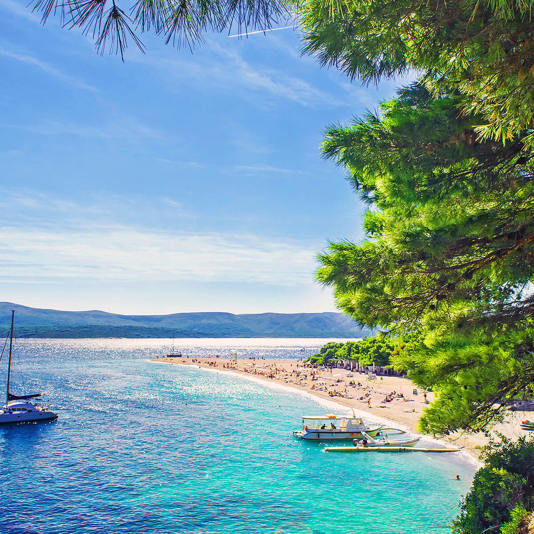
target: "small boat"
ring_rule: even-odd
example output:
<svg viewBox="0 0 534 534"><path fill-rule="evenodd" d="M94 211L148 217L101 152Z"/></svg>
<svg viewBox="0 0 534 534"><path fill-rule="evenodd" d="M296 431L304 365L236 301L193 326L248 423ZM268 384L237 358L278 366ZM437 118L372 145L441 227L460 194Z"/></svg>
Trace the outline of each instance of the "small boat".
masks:
<svg viewBox="0 0 534 534"><path fill-rule="evenodd" d="M534 422L532 422L528 420L521 422L521 427L523 430L534 431Z"/></svg>
<svg viewBox="0 0 534 534"><path fill-rule="evenodd" d="M171 352L166 355L166 357L171 358L173 358L182 357L182 353L175 350L175 339L173 336L173 343L172 347Z"/></svg>
<svg viewBox="0 0 534 534"><path fill-rule="evenodd" d="M361 436L358 437L353 440L354 446L359 447L413 447L419 440L419 438L398 439L392 440L387 437L383 438L375 439L364 431Z"/></svg>
<svg viewBox="0 0 534 534"><path fill-rule="evenodd" d="M10 381L13 346L14 320L15 312L13 309L10 334L9 357L7 377L6 396L6 404L0 411L0 424L36 422L52 421L59 417L55 413L50 411L46 408L30 402L30 400L41 396L41 393L22 395L15 395L10 392Z"/></svg>
<svg viewBox="0 0 534 534"><path fill-rule="evenodd" d="M324 416L302 416L302 428L293 432L294 436L300 439L313 440L348 440L358 438L365 433L369 436L374 437L383 429L382 425L368 426L361 418L355 417L328 414Z"/></svg>

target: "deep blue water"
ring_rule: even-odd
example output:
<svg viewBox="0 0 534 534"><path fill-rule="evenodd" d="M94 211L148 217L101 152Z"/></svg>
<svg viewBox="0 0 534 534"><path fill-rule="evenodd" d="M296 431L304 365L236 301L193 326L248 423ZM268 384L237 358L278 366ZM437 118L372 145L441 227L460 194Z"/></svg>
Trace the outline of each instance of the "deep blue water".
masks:
<svg viewBox="0 0 534 534"><path fill-rule="evenodd" d="M143 359L154 355L154 341L107 340L39 341L18 341L13 378L13 392L43 390L52 408L60 414L57 423L0 427L0 530L1 534L30 533L316 533L430 534L448 532L447 524L456 513L459 499L468 489L471 467L445 455L407 454L324 454L320 445L294 440L290 431L299 426L302 413L321 414L327 410L309 397L260 385L246 379L188 367L151 363ZM276 348L277 354L300 357L295 344ZM248 354L272 356L268 348L248 346ZM459 472L463 481L453 480ZM203 349L223 352L221 348Z"/></svg>

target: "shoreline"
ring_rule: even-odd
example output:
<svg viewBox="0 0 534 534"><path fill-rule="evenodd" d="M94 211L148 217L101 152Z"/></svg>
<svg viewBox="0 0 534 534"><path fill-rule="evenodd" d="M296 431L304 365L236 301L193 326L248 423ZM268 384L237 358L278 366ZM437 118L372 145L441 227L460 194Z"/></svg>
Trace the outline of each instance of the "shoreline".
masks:
<svg viewBox="0 0 534 534"><path fill-rule="evenodd" d="M489 441L483 433L473 434L462 433L450 436L436 437L422 434L417 431L417 423L423 410L432 399L432 394L426 393L426 403L424 392L408 379L394 376L379 377L370 380L367 375L342 369L319 370L308 367L298 360L277 360L245 358L235 359L207 357L159 357L149 361L174 365L195 366L199 368L243 377L263 385L279 387L284 390L306 395L328 407L346 411L353 410L359 416L389 425L394 425L415 434L424 440L443 445L461 448L460 454L468 461L478 468L482 465L480 458L481 449ZM515 438L517 422L513 420L497 426L495 431ZM523 412L515 412L513 419L529 418ZM393 391L397 396L390 396Z"/></svg>

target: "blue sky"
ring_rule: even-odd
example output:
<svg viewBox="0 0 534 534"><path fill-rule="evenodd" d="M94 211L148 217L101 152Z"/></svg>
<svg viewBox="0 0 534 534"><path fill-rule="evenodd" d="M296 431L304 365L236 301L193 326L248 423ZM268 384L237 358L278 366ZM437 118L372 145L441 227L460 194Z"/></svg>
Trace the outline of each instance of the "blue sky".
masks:
<svg viewBox="0 0 534 534"><path fill-rule="evenodd" d="M98 309L123 313L168 313L186 311L227 311L237 313L335 311L332 292L315 283L316 255L332 240L360 240L363 207L344 178L344 171L320 157L319 146L326 126L347 121L391 96L400 82L391 81L371 88L352 83L335 70L321 68L313 58L301 56L299 37L292 29L238 39L212 34L192 53L167 46L155 38L144 36L146 56L130 48L123 64L118 57L96 55L91 40L77 32L63 30L53 21L43 27L21 0L0 0L0 57L2 76L0 99L1 254L0 299L32 306L77 310Z"/></svg>

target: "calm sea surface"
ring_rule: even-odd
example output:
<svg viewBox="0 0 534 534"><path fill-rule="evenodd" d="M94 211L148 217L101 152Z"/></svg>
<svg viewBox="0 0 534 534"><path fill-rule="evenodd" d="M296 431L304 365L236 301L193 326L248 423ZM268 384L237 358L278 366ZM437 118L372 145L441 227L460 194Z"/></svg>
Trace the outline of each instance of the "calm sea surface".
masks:
<svg viewBox="0 0 534 534"><path fill-rule="evenodd" d="M321 445L294 440L290 432L300 425L301 414L323 414L327 409L307 396L271 388L243 378L187 367L150 363L146 359L170 351L172 340L18 340L16 345L12 392L45 391L47 402L60 414L57 423L0 427L0 530L1 534L36 533L316 533L430 534L448 532L447 523L456 515L459 498L468 490L472 467L447 455L403 454L324 454ZM187 340L175 340L175 349L187 354L227 356L233 349L239 354L270 358L302 358L321 346L325 340ZM5 355L0 365L3 381L6 359ZM453 480L458 472L463 480Z"/></svg>

